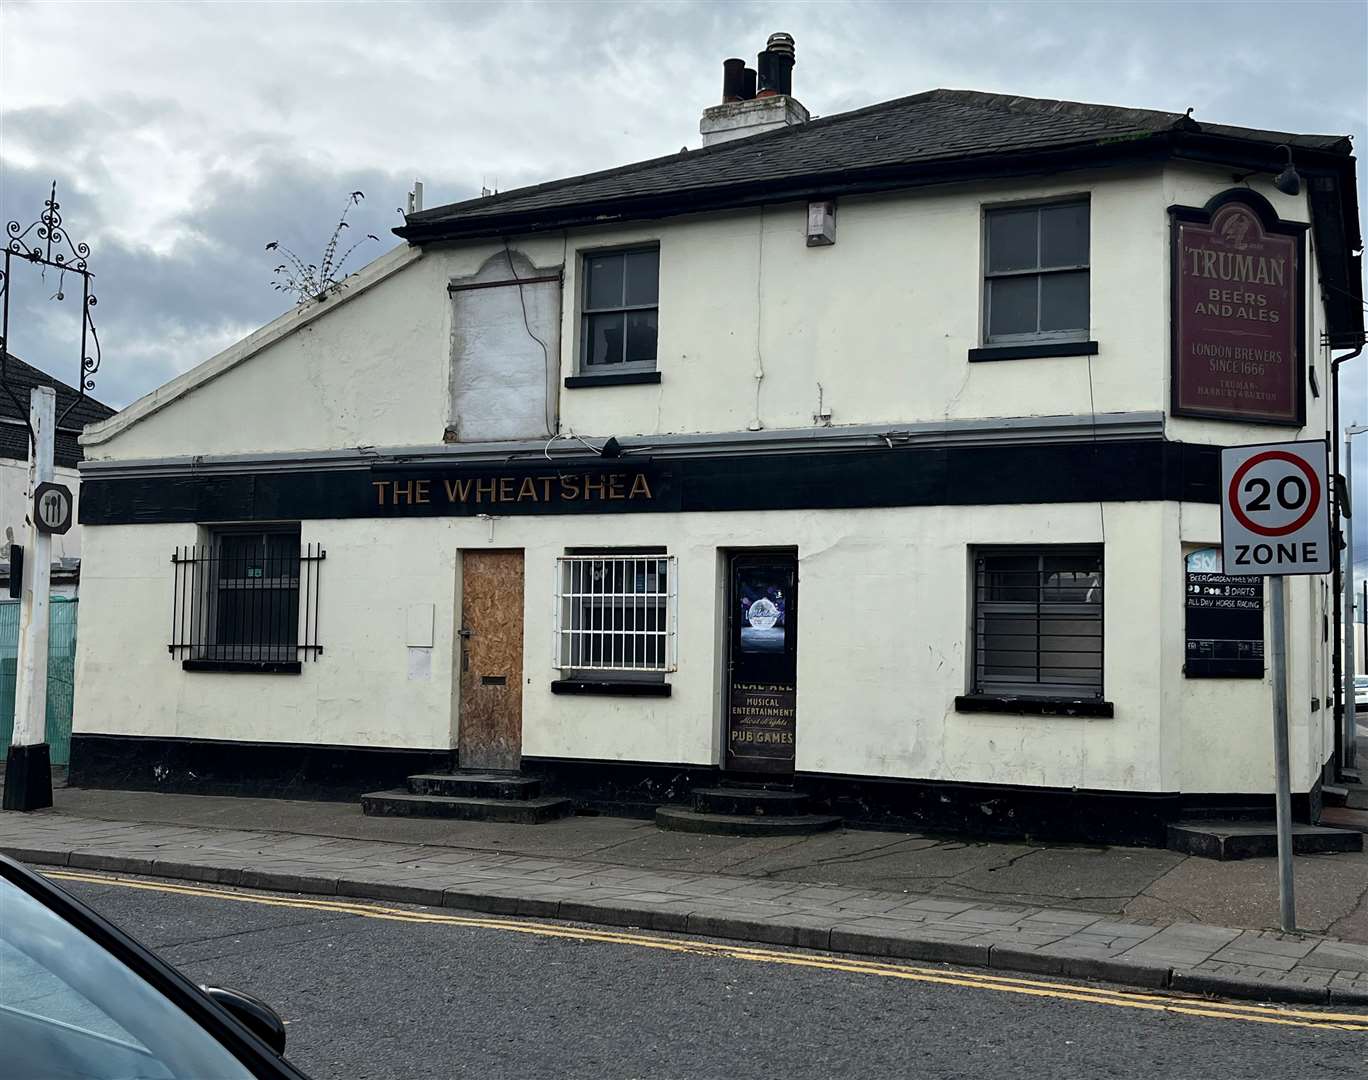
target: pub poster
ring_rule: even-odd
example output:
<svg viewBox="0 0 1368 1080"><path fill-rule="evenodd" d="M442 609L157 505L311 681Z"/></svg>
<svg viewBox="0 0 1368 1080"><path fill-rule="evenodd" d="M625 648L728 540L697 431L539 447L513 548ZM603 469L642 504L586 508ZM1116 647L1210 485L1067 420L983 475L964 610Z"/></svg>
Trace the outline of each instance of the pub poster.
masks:
<svg viewBox="0 0 1368 1080"><path fill-rule="evenodd" d="M796 687L791 683L737 681L731 685L729 734L731 754L735 757L765 760L767 767L791 770L795 756L796 728Z"/></svg>
<svg viewBox="0 0 1368 1080"><path fill-rule="evenodd" d="M1219 549L1203 549L1192 553L1185 559L1185 650L1184 673L1187 678L1262 678L1264 674L1264 578L1248 576L1234 577L1223 574Z"/></svg>
<svg viewBox="0 0 1368 1080"><path fill-rule="evenodd" d="M1302 251L1305 225L1281 221L1265 198L1245 188L1219 194L1203 208L1172 206L1172 412L1176 415L1300 426L1304 423L1304 284Z"/></svg>

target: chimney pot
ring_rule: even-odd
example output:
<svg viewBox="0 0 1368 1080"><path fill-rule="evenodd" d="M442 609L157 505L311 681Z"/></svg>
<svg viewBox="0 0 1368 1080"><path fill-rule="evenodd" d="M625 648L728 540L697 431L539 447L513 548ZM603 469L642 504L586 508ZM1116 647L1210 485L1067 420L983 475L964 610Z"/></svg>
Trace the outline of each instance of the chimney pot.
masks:
<svg viewBox="0 0 1368 1080"><path fill-rule="evenodd" d="M757 73L755 69L747 67L743 70L742 89L742 96L743 100L749 100L756 97L757 89Z"/></svg>
<svg viewBox="0 0 1368 1080"><path fill-rule="evenodd" d="M770 35L767 40L767 51L783 54L796 59L794 38L790 34L783 32L777 32Z"/></svg>
<svg viewBox="0 0 1368 1080"><path fill-rule="evenodd" d="M757 56L758 88L757 96L792 95L792 69L795 62L794 42L791 36L785 33L776 33L769 36L766 49Z"/></svg>
<svg viewBox="0 0 1368 1080"><path fill-rule="evenodd" d="M724 59L723 103L743 100L745 96L744 83L745 60L738 58Z"/></svg>

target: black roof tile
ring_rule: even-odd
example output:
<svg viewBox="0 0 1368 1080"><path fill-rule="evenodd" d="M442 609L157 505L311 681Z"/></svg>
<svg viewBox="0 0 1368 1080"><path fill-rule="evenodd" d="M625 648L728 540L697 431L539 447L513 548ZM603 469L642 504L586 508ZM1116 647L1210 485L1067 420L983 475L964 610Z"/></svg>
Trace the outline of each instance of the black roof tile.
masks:
<svg viewBox="0 0 1368 1080"><path fill-rule="evenodd" d="M63 413L78 397L77 390L9 353L5 367L5 380L13 397L0 386L0 458L28 460L28 434L26 428L11 421L27 422L30 392L34 386L50 386L56 390L56 413L60 419ZM55 437L54 458L57 465L73 468L83 457L75 432L87 425L106 419L118 411L88 396L78 402L72 410L60 423Z"/></svg>
<svg viewBox="0 0 1368 1080"><path fill-rule="evenodd" d="M1196 122L1183 114L967 91L939 89L713 146L429 209L409 215L400 235L430 231L444 223L468 223L636 198L724 189L762 177L768 181L792 180L887 167L1142 139L1162 132L1199 131L1206 135L1348 155L1351 143L1342 136L1294 134Z"/></svg>

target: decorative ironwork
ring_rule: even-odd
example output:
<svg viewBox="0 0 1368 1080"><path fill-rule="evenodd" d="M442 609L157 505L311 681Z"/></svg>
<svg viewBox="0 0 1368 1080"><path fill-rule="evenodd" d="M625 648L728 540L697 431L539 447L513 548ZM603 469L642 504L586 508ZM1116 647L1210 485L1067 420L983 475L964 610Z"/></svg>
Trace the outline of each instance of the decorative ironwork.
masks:
<svg viewBox="0 0 1368 1080"><path fill-rule="evenodd" d="M54 181L43 209L36 220L24 227L16 219L7 222L3 269L0 273L0 387L16 406L27 424L28 406L17 398L8 376L10 304L10 286L16 259L40 266L43 280L49 267L59 271L58 288L52 298L61 301L66 299L65 286L67 273L77 275L81 282L81 337L79 369L76 381L77 395L57 417L57 427L94 387L94 376L101 366L101 348L92 315L98 301L92 290L92 275L88 265L90 247L83 242L73 242L64 224Z"/></svg>

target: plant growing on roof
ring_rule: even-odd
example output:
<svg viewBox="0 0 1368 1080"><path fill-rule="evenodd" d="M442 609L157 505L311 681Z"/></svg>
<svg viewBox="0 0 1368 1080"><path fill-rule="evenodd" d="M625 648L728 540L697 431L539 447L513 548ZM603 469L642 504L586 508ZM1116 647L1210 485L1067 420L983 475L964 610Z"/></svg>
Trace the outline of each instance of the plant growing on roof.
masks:
<svg viewBox="0 0 1368 1080"><path fill-rule="evenodd" d="M274 290L294 295L297 306L302 307L314 302L322 302L346 288L343 268L351 254L366 241L380 241L378 236L370 233L353 243L339 254L344 231L350 227L347 217L351 209L365 199L362 191L353 191L349 195L339 220L318 263L307 263L289 248L276 241L266 244L266 251L279 251L287 260L274 268L275 279L271 285Z"/></svg>

